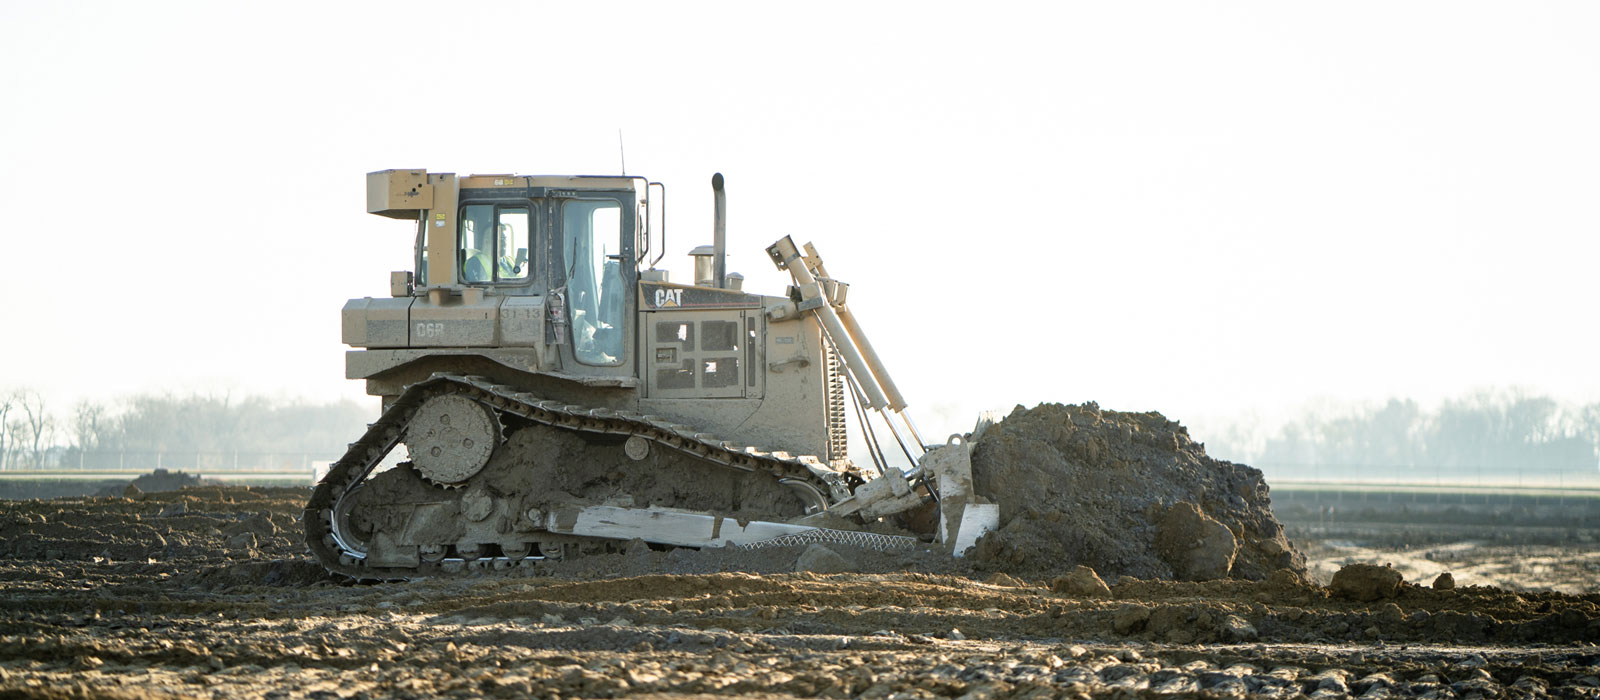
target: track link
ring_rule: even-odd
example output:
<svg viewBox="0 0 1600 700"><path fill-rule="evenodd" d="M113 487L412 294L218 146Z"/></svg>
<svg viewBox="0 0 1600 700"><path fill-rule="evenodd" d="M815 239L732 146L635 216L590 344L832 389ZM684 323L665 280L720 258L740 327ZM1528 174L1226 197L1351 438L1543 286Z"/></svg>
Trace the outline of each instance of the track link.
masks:
<svg viewBox="0 0 1600 700"><path fill-rule="evenodd" d="M654 416L546 400L513 386L496 384L483 377L438 373L407 388L330 469L314 488L303 515L307 546L329 572L360 580L389 580L454 573L465 568L461 561L423 562L415 568L369 566L365 554L342 535L339 515L343 499L355 492L384 458L401 442L407 423L426 399L445 394L462 395L499 412L556 428L580 432L640 437L664 448L687 454L709 465L746 472L762 471L789 483L811 488L826 506L848 497L862 480L855 472L834 470L815 457L765 451L727 441Z"/></svg>

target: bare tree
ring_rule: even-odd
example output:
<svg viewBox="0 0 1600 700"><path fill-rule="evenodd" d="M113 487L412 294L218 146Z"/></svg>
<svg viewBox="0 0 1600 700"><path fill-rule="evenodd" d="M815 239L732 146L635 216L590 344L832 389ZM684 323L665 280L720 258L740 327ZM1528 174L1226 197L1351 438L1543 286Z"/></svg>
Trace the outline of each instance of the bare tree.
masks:
<svg viewBox="0 0 1600 700"><path fill-rule="evenodd" d="M1597 468L1600 468L1600 403L1594 403L1583 406L1579 413L1582 431L1587 437L1589 442L1593 447L1596 458Z"/></svg>
<svg viewBox="0 0 1600 700"><path fill-rule="evenodd" d="M8 428L9 423L7 419L16 402L16 392L12 391L0 395L0 469L6 468L10 452L14 444L10 439L11 432Z"/></svg>
<svg viewBox="0 0 1600 700"><path fill-rule="evenodd" d="M106 421L106 409L104 405L92 401L84 400L77 403L74 408L74 421L73 426L75 446L79 451L85 452L100 449Z"/></svg>
<svg viewBox="0 0 1600 700"><path fill-rule="evenodd" d="M28 431L26 422L20 418L13 418L0 427L0 433L4 433L6 442L10 445L7 455L8 468L18 468L22 466L24 456L22 447L26 442Z"/></svg>
<svg viewBox="0 0 1600 700"><path fill-rule="evenodd" d="M29 466L42 469L46 452L53 446L49 444L55 429L55 420L49 415L45 397L36 391L23 391L20 395L19 404L24 413L23 417L28 443Z"/></svg>
<svg viewBox="0 0 1600 700"><path fill-rule="evenodd" d="M370 407L346 400L327 404L277 401L255 396L143 394L110 400L85 399L53 416L48 397L34 390L0 390L0 469L43 468L57 459L74 465L99 453L124 451L140 465L145 457L153 465L156 453L180 453L208 455L217 463L219 454L289 455L294 453L341 454L350 438L361 433L370 417Z"/></svg>

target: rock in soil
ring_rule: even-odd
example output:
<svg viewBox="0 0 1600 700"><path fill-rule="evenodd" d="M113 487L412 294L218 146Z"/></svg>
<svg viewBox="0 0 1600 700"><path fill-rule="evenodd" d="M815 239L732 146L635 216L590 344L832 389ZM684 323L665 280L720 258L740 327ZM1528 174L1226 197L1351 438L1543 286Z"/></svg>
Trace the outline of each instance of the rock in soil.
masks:
<svg viewBox="0 0 1600 700"><path fill-rule="evenodd" d="M1111 595L1111 591L1109 587L1097 574L1092 568L1080 565L1067 575L1054 579L1051 583L1051 590L1060 593L1077 596L1088 597L1107 597Z"/></svg>
<svg viewBox="0 0 1600 700"><path fill-rule="evenodd" d="M824 574L842 573L853 569L850 563L841 555L828 547L818 544L810 544L801 554L798 558L795 565L795 571L800 571Z"/></svg>
<svg viewBox="0 0 1600 700"><path fill-rule="evenodd" d="M1121 608L1113 615L1113 628L1116 633L1125 635L1142 630L1150 617L1150 609L1144 605L1132 604Z"/></svg>
<svg viewBox="0 0 1600 700"><path fill-rule="evenodd" d="M1219 628L1224 641L1235 643L1255 641L1258 637L1258 632L1254 626L1238 615L1231 614L1224 617Z"/></svg>
<svg viewBox="0 0 1600 700"><path fill-rule="evenodd" d="M1192 503L1180 502L1167 510L1157 525L1157 552L1172 568L1178 580L1203 581L1229 577L1238 549L1237 540L1225 525L1208 516Z"/></svg>
<svg viewBox="0 0 1600 700"><path fill-rule="evenodd" d="M1024 587L1028 585L1024 582L1003 572L996 572L985 579L985 583L996 586L1011 587Z"/></svg>
<svg viewBox="0 0 1600 700"><path fill-rule="evenodd" d="M1351 564L1340 569L1333 577L1329 587L1334 595L1361 602L1369 602L1396 596L1403 582L1401 574L1392 568L1368 564Z"/></svg>
<svg viewBox="0 0 1600 700"><path fill-rule="evenodd" d="M231 537L226 541L226 545L229 549L242 550L252 550L256 548L257 542L255 534L247 531L248 532L242 532Z"/></svg>

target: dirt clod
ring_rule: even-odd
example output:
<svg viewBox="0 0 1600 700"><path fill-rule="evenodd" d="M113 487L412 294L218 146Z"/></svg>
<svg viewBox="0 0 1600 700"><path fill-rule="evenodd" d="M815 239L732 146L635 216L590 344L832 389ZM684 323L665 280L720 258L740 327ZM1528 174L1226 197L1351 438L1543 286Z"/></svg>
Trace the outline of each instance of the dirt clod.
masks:
<svg viewBox="0 0 1600 700"><path fill-rule="evenodd" d="M1179 580L1200 581L1226 578L1231 571L1238 549L1237 540L1225 525L1208 516L1192 503L1181 502L1168 509L1157 526L1156 542L1158 555L1170 566Z"/></svg>
<svg viewBox="0 0 1600 700"><path fill-rule="evenodd" d="M1065 576L1059 577L1051 581L1051 590L1057 592L1075 596L1090 597L1107 597L1111 595L1111 591L1109 587L1092 568L1081 565Z"/></svg>
<svg viewBox="0 0 1600 700"><path fill-rule="evenodd" d="M985 579L985 583L997 586L1021 588L1027 586L1026 583L1010 575L1003 572L996 572Z"/></svg>
<svg viewBox="0 0 1600 700"><path fill-rule="evenodd" d="M1329 587L1333 594L1340 597L1361 602L1369 602L1396 596L1403 582L1401 574L1389 567L1358 563L1345 566L1334 575Z"/></svg>
<svg viewBox="0 0 1600 700"><path fill-rule="evenodd" d="M1119 608L1113 617L1113 629L1119 634L1130 634L1142 630L1150 618L1150 610L1146 605L1132 604Z"/></svg>
<svg viewBox="0 0 1600 700"><path fill-rule="evenodd" d="M256 548L257 542L255 534L247 531L235 535L231 537L226 541L226 545L229 549L240 550L252 550Z"/></svg>
<svg viewBox="0 0 1600 700"><path fill-rule="evenodd" d="M1243 618L1237 615L1229 614L1224 617L1219 626L1219 630L1224 641L1235 643L1255 641L1258 637L1258 632L1256 628Z"/></svg>
<svg viewBox="0 0 1600 700"><path fill-rule="evenodd" d="M1308 588L1312 586L1304 571L1285 568L1274 571L1268 576L1267 582L1275 588L1285 589Z"/></svg>
<svg viewBox="0 0 1600 700"><path fill-rule="evenodd" d="M794 570L798 572L807 572L823 574L842 573L853 569L852 565L841 555L828 547L818 544L810 544L800 555L796 561Z"/></svg>
<svg viewBox="0 0 1600 700"><path fill-rule="evenodd" d="M1436 590L1452 590L1456 587L1453 575L1449 572L1442 572L1433 580L1432 587Z"/></svg>

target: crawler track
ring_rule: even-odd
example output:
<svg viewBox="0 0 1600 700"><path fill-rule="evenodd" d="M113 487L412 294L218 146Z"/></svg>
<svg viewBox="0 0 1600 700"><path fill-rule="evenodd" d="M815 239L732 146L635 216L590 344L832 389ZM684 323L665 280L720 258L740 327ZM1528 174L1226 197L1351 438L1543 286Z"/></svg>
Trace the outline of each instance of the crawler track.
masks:
<svg viewBox="0 0 1600 700"><path fill-rule="evenodd" d="M654 416L548 401L512 386L496 384L480 377L439 373L406 389L380 418L346 452L315 487L304 513L306 543L314 555L332 573L365 580L403 579L423 575L452 574L465 568L461 561L421 562L417 567L371 566L356 539L341 531L341 509L344 499L355 493L386 455L400 443L408 421L424 401L435 396L453 394L469 398L501 414L573 432L641 437L658 446L692 456L709 467L770 474L792 488L811 494L813 502L826 506L849 496L861 480L856 473L834 470L815 457L767 451L730 442Z"/></svg>

